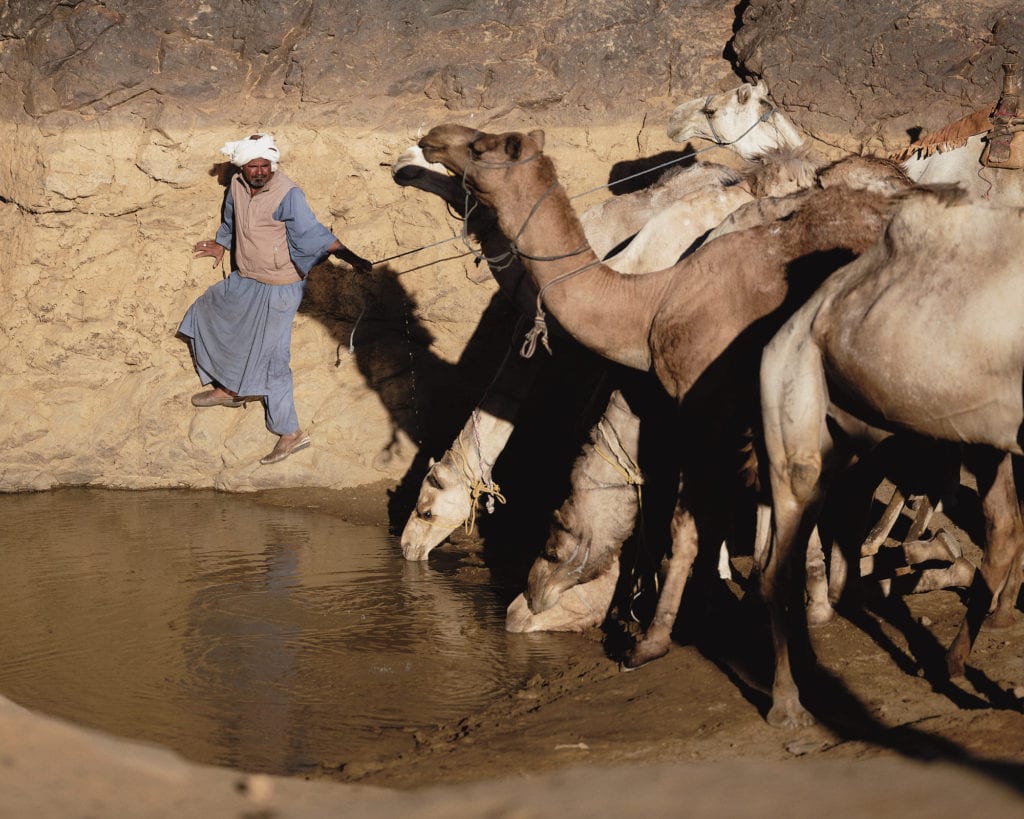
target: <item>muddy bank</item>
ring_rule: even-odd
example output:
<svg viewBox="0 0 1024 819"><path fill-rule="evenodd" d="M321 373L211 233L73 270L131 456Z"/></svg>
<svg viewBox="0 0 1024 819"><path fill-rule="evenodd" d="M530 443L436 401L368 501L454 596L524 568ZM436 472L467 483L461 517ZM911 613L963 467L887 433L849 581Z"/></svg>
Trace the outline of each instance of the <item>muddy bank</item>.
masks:
<svg viewBox="0 0 1024 819"><path fill-rule="evenodd" d="M692 815L819 815L823 809L842 815L866 815L879 804L905 815L958 815L968 808L1005 816L1024 808L1024 663L1017 648L1024 637L1024 624L981 632L966 679L950 684L941 678L942 652L962 617L963 602L958 592L941 591L899 599L870 598L865 614L838 620L813 632L819 666L809 690L817 727L783 732L764 723L770 667L767 618L759 603L741 600L742 586L734 582L697 608L684 602L675 645L668 656L632 673L622 673L608 651L595 660L594 645L610 646L611 628L583 633L558 670L536 677L486 708L432 729L382 732L372 752L357 758L324 758L316 775L286 779L194 765L171 753L104 736L4 704L0 714L0 813L43 817L77 815L84 809L95 815L170 816L186 811L218 817L260 811L277 816L359 815L472 816L491 811L543 816L585 812L597 815L676 810L684 803ZM284 490L255 496L269 505L318 509L349 521L387 526L386 485L350 490ZM432 555L433 566L476 580L512 569L482 558L480 539L464 538ZM514 637L544 641L542 633Z"/></svg>
<svg viewBox="0 0 1024 819"><path fill-rule="evenodd" d="M887 598L870 587L865 611L813 630L818 667L808 684L810 704L820 724L801 731L781 731L765 724L771 667L767 610L744 592L742 576L750 571L750 558L735 560L741 582L727 584L709 601L684 601L676 631L676 645L666 657L634 672L621 672L613 654L627 625L610 623L580 636L581 656L566 656L564 669L545 679L536 677L515 694L457 722L381 744L379 755L362 760L324 759L322 778L400 788L532 774L575 767L694 762L721 764L754 759L804 766L810 761L851 764L878 757L941 761L1024 790L1024 661L1018 648L1024 640L1024 617L1009 629L983 629L964 680L945 681L942 656L964 614L963 592L950 590ZM378 489L321 495L318 501L338 515L380 521ZM485 544L478 538L461 538L432 557L465 573L509 569L484 566L478 557ZM967 533L941 514L933 526L951 531L979 559ZM595 641L607 647L604 660L581 659ZM287 503L287 492L260 495L268 502ZM520 637L543 641L543 633Z"/></svg>

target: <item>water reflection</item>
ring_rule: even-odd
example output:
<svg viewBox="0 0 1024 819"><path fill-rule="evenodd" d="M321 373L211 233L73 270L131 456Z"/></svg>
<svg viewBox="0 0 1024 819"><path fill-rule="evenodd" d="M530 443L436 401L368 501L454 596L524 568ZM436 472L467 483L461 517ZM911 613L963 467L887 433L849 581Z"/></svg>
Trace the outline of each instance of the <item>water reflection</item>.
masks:
<svg viewBox="0 0 1024 819"><path fill-rule="evenodd" d="M485 577L475 582L401 560L399 545L379 529L352 525L323 512L267 506L247 497L207 492L115 492L82 489L0 497L6 525L0 539L0 692L26 706L114 733L164 744L197 761L277 773L296 773L325 760L344 761L369 751L384 730L430 726L473 712L535 673L557 669L566 653L599 653L599 646L570 635L507 635L503 629L503 603Z"/></svg>

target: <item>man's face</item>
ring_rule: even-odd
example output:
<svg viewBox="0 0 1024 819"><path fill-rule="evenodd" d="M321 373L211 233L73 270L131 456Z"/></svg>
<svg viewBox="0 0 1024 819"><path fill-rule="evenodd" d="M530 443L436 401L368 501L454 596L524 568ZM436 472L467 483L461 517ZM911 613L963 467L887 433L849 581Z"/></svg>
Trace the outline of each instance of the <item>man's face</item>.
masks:
<svg viewBox="0 0 1024 819"><path fill-rule="evenodd" d="M258 190L264 187L270 180L273 174L270 160L263 158L258 158L250 161L240 168L246 181L254 190Z"/></svg>

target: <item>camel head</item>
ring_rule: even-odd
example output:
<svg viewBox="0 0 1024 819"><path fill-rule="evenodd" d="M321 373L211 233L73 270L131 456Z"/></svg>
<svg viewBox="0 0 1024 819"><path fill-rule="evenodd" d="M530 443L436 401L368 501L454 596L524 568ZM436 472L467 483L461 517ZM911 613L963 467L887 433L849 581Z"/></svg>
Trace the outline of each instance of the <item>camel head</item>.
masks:
<svg viewBox="0 0 1024 819"><path fill-rule="evenodd" d="M804 139L795 128L776 108L764 83L759 81L753 84L746 83L730 91L691 100L677 106L670 117L667 132L673 141L683 143L694 138L704 139L731 148L746 159L752 159L772 149L787 146L796 147L804 143Z"/></svg>
<svg viewBox="0 0 1024 819"><path fill-rule="evenodd" d="M508 180L508 171L514 167L542 156L544 141L544 131L536 130L526 134L515 132L491 134L456 124L449 123L432 128L418 143L427 162L442 164L451 172L463 178L467 188L484 204L493 205L487 194Z"/></svg>
<svg viewBox="0 0 1024 819"><path fill-rule="evenodd" d="M426 560L430 552L469 518L472 510L470 491L462 472L446 457L436 462L431 459L429 470L422 484L415 507L403 529L400 542L404 558L411 561Z"/></svg>
<svg viewBox="0 0 1024 819"><path fill-rule="evenodd" d="M617 558L617 550L610 556L595 546L593 528L575 512L571 499L566 506L555 512L543 553L534 563L529 573L526 594L530 609L536 615L557 605L563 593L572 587L586 583L606 573L611 565Z"/></svg>

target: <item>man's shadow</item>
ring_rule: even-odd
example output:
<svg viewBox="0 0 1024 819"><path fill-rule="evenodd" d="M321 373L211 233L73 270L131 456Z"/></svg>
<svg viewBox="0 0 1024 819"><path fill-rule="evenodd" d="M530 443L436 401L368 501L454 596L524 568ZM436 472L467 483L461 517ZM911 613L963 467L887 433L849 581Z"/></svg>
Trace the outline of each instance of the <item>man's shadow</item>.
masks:
<svg viewBox="0 0 1024 819"><path fill-rule="evenodd" d="M317 317L337 342L337 362L351 354L367 385L377 393L390 415L391 436L376 458L383 465L400 453L404 435L419 448L411 465L387 500L391 532L399 534L413 507L431 458L439 458L452 442L489 386L511 345L518 349L524 331L518 310L502 292L496 292L484 310L458 361L450 364L431 351L432 333L419 317L418 304L401 283L401 271L379 264L369 276L321 265L310 273L301 312ZM553 356L540 349L535 355L549 357L516 418L514 431L492 473L508 503L496 505L493 514L478 513L477 522L487 555L514 562L531 561L543 544L551 511L567 496L571 464L586 434L589 401L604 369L596 356L562 335L553 341Z"/></svg>

